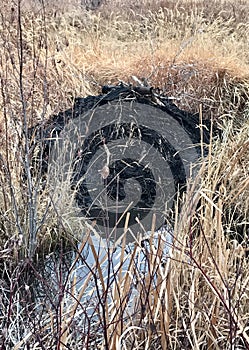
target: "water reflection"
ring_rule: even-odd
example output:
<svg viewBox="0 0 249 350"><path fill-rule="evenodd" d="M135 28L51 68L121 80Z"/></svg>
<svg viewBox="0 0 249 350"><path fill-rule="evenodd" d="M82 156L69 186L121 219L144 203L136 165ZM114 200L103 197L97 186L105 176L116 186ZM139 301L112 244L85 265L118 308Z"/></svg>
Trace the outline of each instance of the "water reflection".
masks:
<svg viewBox="0 0 249 350"><path fill-rule="evenodd" d="M169 226L164 226L152 234L151 232L147 232L146 236L139 242L127 244L125 247L121 245L114 247L106 240L93 235L89 237L83 248L81 253L75 257L77 261L74 267L74 272L72 275L72 280L77 281L77 290L80 291L83 287L84 291L82 298L83 302L89 305L89 303L100 296L99 293L103 295L109 290L110 294L107 298L111 303L111 294L115 284L124 282L127 273L130 277L129 295L131 295L137 292L136 287L138 279L144 279L147 274L151 274L151 265L157 263L159 269L164 269L171 252L173 244L173 229ZM93 306L88 308L89 313L95 312L95 304L93 301ZM156 270L153 277L153 283L156 283L157 275ZM83 285L87 280L87 286Z"/></svg>

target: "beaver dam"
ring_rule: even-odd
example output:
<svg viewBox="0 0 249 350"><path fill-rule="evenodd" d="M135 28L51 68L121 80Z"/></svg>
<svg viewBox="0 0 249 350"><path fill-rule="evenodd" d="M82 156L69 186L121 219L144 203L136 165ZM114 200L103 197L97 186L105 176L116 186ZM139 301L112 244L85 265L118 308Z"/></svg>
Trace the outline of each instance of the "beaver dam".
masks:
<svg viewBox="0 0 249 350"><path fill-rule="evenodd" d="M150 230L154 214L156 218L156 228L160 228L173 210L178 196L186 189L188 177L197 172L197 163L206 151L206 145L209 140L209 129L204 124L200 126L199 116L180 111L166 96L161 95L153 88L141 86L132 86L123 83L118 86L103 86L105 94L76 99L73 108L53 117L49 122L49 126L42 129L38 127L31 131L36 133L35 139L42 150L42 171L47 174L49 183L54 191L60 196L60 186L64 191L66 185L74 197L81 214L92 221L96 221L95 227L107 237L119 238L123 233L128 212L130 217L126 225L135 235Z"/></svg>

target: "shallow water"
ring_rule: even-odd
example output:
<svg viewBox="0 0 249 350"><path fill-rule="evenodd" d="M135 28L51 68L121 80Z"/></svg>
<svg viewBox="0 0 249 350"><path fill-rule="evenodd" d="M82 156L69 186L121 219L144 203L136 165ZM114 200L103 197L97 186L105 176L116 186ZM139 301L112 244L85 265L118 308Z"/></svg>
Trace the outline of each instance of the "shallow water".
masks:
<svg viewBox="0 0 249 350"><path fill-rule="evenodd" d="M83 248L80 259L78 259L74 267L74 272L71 277L74 281L78 280L77 287L79 291L83 286L86 279L92 275L82 297L84 303L89 301L89 297L94 300L98 289L104 292L107 290L111 291L115 284L123 280L126 274L130 274L135 268L134 276L132 276L130 287L131 287L130 294L136 294L136 283L138 278L145 278L149 271L150 260L153 255L161 260L157 262L161 267L165 266L171 251L173 243L173 229L165 226L153 234L147 232L146 236L142 239L140 243L130 243L123 247L119 245L115 247L111 246L104 238L100 239L92 235ZM156 273L153 280L156 284ZM132 270L130 266L132 260L133 264Z"/></svg>

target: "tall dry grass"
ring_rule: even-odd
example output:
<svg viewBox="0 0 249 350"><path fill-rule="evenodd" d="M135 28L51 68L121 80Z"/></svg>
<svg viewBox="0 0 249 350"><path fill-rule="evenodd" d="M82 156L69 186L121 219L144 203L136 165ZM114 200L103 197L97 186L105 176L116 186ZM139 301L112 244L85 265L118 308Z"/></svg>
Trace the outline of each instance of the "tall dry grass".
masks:
<svg viewBox="0 0 249 350"><path fill-rule="evenodd" d="M0 349L194 349L249 349L248 318L248 251L249 133L248 114L249 76L248 57L249 1L200 1L188 0L175 2L167 0L145 1L140 5L133 1L105 1L96 11L88 11L76 1L42 2L26 0L11 3L4 0L0 6L0 105L0 145L0 184L1 292L0 296L1 310L0 316L1 330ZM202 107L203 118L213 118L223 131L222 139L211 141L209 156L204 162L198 175L190 184L180 213L176 212L173 243L166 263L161 265L162 248L151 247L146 259L147 273L142 276L137 264L137 256L145 251L138 240L129 254L125 250L125 240L121 249L120 260L114 269L112 262L113 252L107 249L103 257L93 244L89 234L94 232L94 227L86 228L83 221L72 216L73 204L65 192L62 206L57 205L53 192L42 191L43 179L39 171L34 177L31 160L33 150L27 137L27 128L39 122L45 124L49 116L70 107L75 96L83 96L99 92L101 84L114 83L120 80L132 81L132 74L174 97L179 107L196 112ZM87 265L84 250L87 244L94 257L94 263L83 277L79 272ZM81 243L76 253L68 253L61 237ZM109 265L109 275L104 276L100 263ZM46 268L37 262L42 257L50 261ZM94 316L89 315L89 305L95 310Z"/></svg>

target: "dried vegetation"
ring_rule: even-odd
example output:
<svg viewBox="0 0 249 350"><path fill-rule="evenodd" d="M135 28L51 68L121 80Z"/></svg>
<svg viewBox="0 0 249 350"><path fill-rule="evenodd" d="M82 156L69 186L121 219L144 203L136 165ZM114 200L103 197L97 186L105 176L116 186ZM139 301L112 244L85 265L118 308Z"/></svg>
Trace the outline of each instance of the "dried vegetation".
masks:
<svg viewBox="0 0 249 350"><path fill-rule="evenodd" d="M92 12L76 1L18 1L1 1L0 10L0 255L1 262L0 291L0 349L245 349L249 349L249 289L248 285L249 169L249 0L230 1L180 0L130 1L106 0ZM176 212L173 244L170 248L170 255L165 264L161 265L161 249L151 249L145 260L146 272L143 276L137 262L137 255L145 252L140 243L135 244L131 253L126 253L124 240L118 263L112 263L112 249L107 249L104 255L93 245L90 233L94 233L94 227L85 227L84 222L72 216L73 204L65 192L63 199L64 207L59 211L52 194L42 190L42 179L39 173L33 176L31 158L33 150L29 148L28 128L71 106L74 97L98 93L102 84L130 81L134 75L161 89L163 93L175 98L175 102L179 107L193 112L202 111L203 118L212 118L222 131L222 138L212 140L208 157L204 160L197 178L190 182L181 212ZM86 261L84 249L87 245L94 258L94 264L85 271ZM75 245L75 238L79 243L77 253L66 252L65 237ZM110 266L106 275L100 267ZM45 268L41 260L51 259Z"/></svg>

